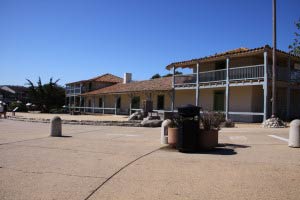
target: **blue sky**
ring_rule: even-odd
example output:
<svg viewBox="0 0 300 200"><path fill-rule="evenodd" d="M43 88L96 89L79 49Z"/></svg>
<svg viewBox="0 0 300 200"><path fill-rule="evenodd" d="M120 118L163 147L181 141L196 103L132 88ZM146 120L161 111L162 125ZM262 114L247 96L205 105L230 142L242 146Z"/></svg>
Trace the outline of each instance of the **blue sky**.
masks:
<svg viewBox="0 0 300 200"><path fill-rule="evenodd" d="M263 46L272 42L272 0L158 0L18 0L0 0L0 84L25 85L26 78L36 82L39 75L45 83L52 77L60 80L59 84L89 78L105 73L110 73L120 76L125 72L132 72L135 80L149 79L155 73L166 74L165 66L173 62L196 58L240 47L253 48ZM295 27L294 23L300 16L300 0L277 0L278 34L278 48L285 51L294 38Z"/></svg>

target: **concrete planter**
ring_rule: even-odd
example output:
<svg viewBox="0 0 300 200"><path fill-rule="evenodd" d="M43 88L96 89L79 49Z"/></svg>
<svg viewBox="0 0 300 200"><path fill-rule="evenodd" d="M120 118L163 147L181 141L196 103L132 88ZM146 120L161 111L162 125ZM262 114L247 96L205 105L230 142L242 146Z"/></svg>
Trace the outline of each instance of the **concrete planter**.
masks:
<svg viewBox="0 0 300 200"><path fill-rule="evenodd" d="M218 144L218 130L200 130L198 144L199 149L204 150L208 150L213 148L217 146Z"/></svg>
<svg viewBox="0 0 300 200"><path fill-rule="evenodd" d="M168 130L168 144L175 148L177 143L177 139L179 132L179 128L173 128L169 127Z"/></svg>

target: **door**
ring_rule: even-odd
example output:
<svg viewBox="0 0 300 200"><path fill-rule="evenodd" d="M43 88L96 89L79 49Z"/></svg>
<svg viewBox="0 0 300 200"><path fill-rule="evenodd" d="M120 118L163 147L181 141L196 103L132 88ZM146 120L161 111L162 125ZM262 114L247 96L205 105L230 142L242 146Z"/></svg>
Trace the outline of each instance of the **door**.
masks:
<svg viewBox="0 0 300 200"><path fill-rule="evenodd" d="M225 91L215 91L214 94L214 111L224 111L225 103Z"/></svg>

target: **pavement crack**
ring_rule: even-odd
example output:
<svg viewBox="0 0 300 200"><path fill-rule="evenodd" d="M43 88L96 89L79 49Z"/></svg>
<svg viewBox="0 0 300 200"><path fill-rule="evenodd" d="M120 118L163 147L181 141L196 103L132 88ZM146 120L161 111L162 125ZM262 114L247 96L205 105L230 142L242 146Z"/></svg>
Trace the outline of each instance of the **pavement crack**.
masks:
<svg viewBox="0 0 300 200"><path fill-rule="evenodd" d="M114 173L109 177L102 183L89 194L84 200L87 200L104 185L115 176L125 169L126 168L133 164L135 162L155 152L161 149L161 148L162 147L158 148L152 151L142 155L135 159L131 161L122 167L117 171Z"/></svg>
<svg viewBox="0 0 300 200"><path fill-rule="evenodd" d="M30 141L42 139L48 138L50 136L46 136L44 137L36 138L23 140L11 142L4 143L0 143L0 145L5 145L17 143L21 142Z"/></svg>
<svg viewBox="0 0 300 200"><path fill-rule="evenodd" d="M43 146L31 145L22 145L16 144L15 146L29 147L34 148L48 149L61 150L66 151L81 152L90 153L101 154L114 155L113 153L103 152L93 151L81 150L73 149L63 148L47 147Z"/></svg>
<svg viewBox="0 0 300 200"><path fill-rule="evenodd" d="M3 166L0 168L4 169L13 170L11 171L16 171L24 173L35 174L53 174L67 176L73 177L86 178L95 178L99 179L99 178L103 179L107 179L107 177L91 176L84 176L72 174L62 173L56 172L46 171L42 172L34 171L30 171L19 169L11 168L3 167Z"/></svg>

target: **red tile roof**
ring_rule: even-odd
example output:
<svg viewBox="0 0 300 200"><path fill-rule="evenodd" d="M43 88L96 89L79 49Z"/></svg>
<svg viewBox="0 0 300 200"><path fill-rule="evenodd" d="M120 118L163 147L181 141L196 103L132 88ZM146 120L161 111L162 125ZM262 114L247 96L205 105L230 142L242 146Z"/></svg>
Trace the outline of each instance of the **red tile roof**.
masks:
<svg viewBox="0 0 300 200"><path fill-rule="evenodd" d="M101 82L116 83L120 83L124 80L123 79L117 76L113 75L109 73L108 73L101 75L87 80L83 80L69 83L66 84L71 84L83 82L93 82L91 81L97 82Z"/></svg>
<svg viewBox="0 0 300 200"><path fill-rule="evenodd" d="M111 86L96 90L86 93L83 94L84 96L89 95L105 94L112 93L122 93L133 92L152 91L168 91L172 89L172 77L165 77L163 78L159 78L150 80L138 81L131 82L126 84L120 83Z"/></svg>
<svg viewBox="0 0 300 200"><path fill-rule="evenodd" d="M188 67L194 65L196 65L196 63L206 62L210 61L214 59L222 59L228 57L236 57L248 55L253 54L257 54L262 52L266 50L267 51L271 52L272 48L270 46L266 45L266 46L250 49L246 48L243 47L228 51L220 53L217 53L213 55L207 56L200 58L184 61L179 62L175 62L170 64L166 66L166 69L170 70L174 65L176 67L174 68L183 67ZM290 56L297 58L295 59L299 59L300 57L277 49L275 50L279 53L280 53L288 55L292 55Z"/></svg>

